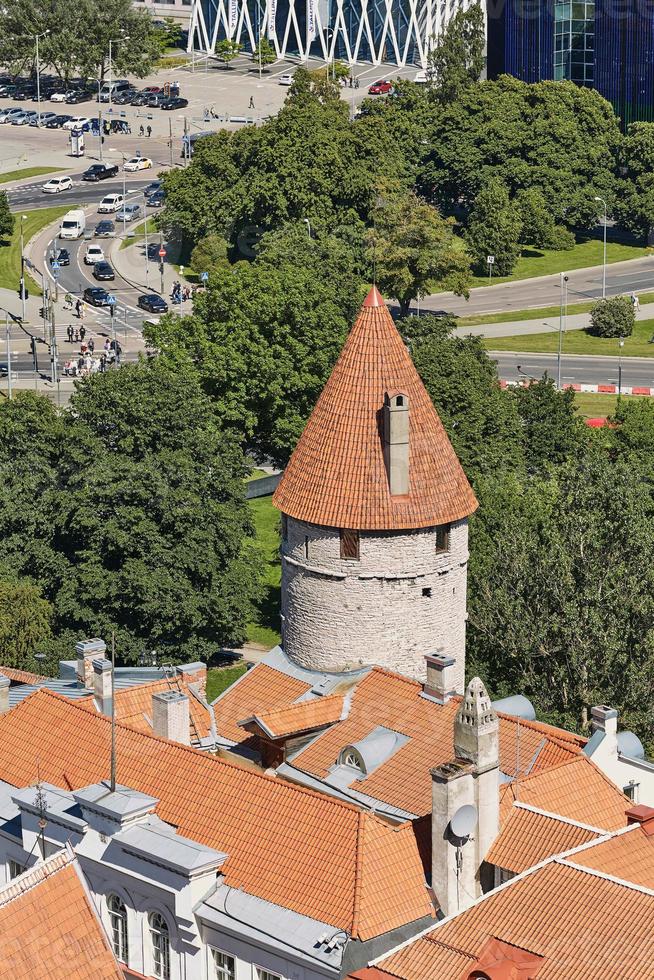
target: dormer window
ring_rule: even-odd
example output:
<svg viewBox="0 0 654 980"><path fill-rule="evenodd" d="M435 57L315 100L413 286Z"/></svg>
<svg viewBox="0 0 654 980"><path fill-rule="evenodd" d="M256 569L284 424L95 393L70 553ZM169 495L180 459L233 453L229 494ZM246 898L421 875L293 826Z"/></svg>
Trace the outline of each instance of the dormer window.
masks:
<svg viewBox="0 0 654 980"><path fill-rule="evenodd" d="M435 534L435 549L436 553L447 553L450 549L450 524L437 526Z"/></svg>
<svg viewBox="0 0 654 980"><path fill-rule="evenodd" d="M347 750L343 755L340 763L362 772L362 767L360 757L355 753Z"/></svg>
<svg viewBox="0 0 654 980"><path fill-rule="evenodd" d="M360 536L358 530L348 529L340 529L340 559L359 560L359 548Z"/></svg>

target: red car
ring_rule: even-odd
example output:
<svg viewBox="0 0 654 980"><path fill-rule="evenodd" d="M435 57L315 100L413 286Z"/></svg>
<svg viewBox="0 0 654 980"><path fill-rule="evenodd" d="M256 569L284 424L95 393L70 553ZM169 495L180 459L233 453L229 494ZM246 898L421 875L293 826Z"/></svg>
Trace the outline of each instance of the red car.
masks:
<svg viewBox="0 0 654 980"><path fill-rule="evenodd" d="M148 86L142 90L144 94L151 94L149 95L161 93L165 90L158 86Z"/></svg>
<svg viewBox="0 0 654 980"><path fill-rule="evenodd" d="M368 94L373 95L390 94L393 90L393 86L388 80L378 80L369 87Z"/></svg>

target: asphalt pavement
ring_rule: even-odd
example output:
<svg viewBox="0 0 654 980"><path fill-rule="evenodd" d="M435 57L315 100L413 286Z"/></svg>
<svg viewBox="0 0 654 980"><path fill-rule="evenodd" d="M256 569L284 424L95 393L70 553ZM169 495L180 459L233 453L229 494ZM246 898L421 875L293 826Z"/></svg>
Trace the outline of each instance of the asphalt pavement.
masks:
<svg viewBox="0 0 654 980"><path fill-rule="evenodd" d="M561 376L562 384L618 384L618 357L574 355L563 355L561 361ZM525 378L540 378L546 371L550 378L557 378L557 354L547 354L497 352L489 351L489 355L497 364L499 377L503 380L509 381L525 380ZM654 387L654 359L622 357L622 385L627 386L647 386Z"/></svg>
<svg viewBox="0 0 654 980"><path fill-rule="evenodd" d="M91 161L87 161L83 169L76 173L70 173L73 185L71 189L54 194L44 193L41 188L48 179L48 175L43 176L36 181L13 187L7 191L11 210L17 212L62 205L68 205L72 208L79 204L85 206L98 202L108 193L123 193L123 177L97 182L85 182L81 180L81 173L90 165ZM128 190L140 189L156 178L158 171L156 167L148 171L125 175L125 185Z"/></svg>

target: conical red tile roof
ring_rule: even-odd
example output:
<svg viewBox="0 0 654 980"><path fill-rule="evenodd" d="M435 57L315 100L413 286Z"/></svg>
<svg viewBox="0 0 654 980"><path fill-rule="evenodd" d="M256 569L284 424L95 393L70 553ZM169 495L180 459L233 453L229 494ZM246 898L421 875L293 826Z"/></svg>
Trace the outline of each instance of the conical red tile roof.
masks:
<svg viewBox="0 0 654 980"><path fill-rule="evenodd" d="M285 514L300 520L327 526L367 530L413 529L449 523L472 514L478 504L436 411L378 290L374 286L368 295L337 362L298 443L273 498L274 505ZM381 428L381 414L385 393L406 393L409 406L409 494L391 497L384 458Z"/></svg>

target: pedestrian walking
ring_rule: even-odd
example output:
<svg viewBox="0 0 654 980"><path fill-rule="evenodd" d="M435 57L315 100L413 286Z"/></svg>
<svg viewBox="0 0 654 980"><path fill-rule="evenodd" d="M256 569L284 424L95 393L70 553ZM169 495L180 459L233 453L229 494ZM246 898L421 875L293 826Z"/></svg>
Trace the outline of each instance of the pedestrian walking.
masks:
<svg viewBox="0 0 654 980"><path fill-rule="evenodd" d="M100 357L100 372L105 374L107 363L107 354L103 351Z"/></svg>
<svg viewBox="0 0 654 980"><path fill-rule="evenodd" d="M144 136L144 128L142 124L139 129L139 135L142 139Z"/></svg>
<svg viewBox="0 0 654 980"><path fill-rule="evenodd" d="M355 78L355 84L354 82L355 89L358 89L360 87L360 83L358 78L359 77Z"/></svg>
<svg viewBox="0 0 654 980"><path fill-rule="evenodd" d="M255 107L254 99L252 95L250 97L248 109L254 109Z"/></svg>
<svg viewBox="0 0 654 980"><path fill-rule="evenodd" d="M93 355L95 350L95 343L93 337L90 337L88 343L88 347L91 354Z"/></svg>
<svg viewBox="0 0 654 980"><path fill-rule="evenodd" d="M79 343L80 338L79 333L79 329L75 327L74 335L74 339L75 343Z"/></svg>
<svg viewBox="0 0 654 980"><path fill-rule="evenodd" d="M78 318L81 316L81 301L78 299L75 304L75 311Z"/></svg>
<svg viewBox="0 0 654 980"><path fill-rule="evenodd" d="M152 128L149 124L147 127L147 137L150 138L151 136Z"/></svg>
<svg viewBox="0 0 654 980"><path fill-rule="evenodd" d="M71 343L73 342L74 331L72 325L69 324L67 328L67 334L68 342Z"/></svg>
<svg viewBox="0 0 654 980"><path fill-rule="evenodd" d="M80 340L83 342L85 338L86 333L86 329L84 325L80 326L79 332Z"/></svg>
<svg viewBox="0 0 654 980"><path fill-rule="evenodd" d="M122 352L122 348L119 342L117 340L116 343L115 348L116 362L119 366L120 364Z"/></svg>

